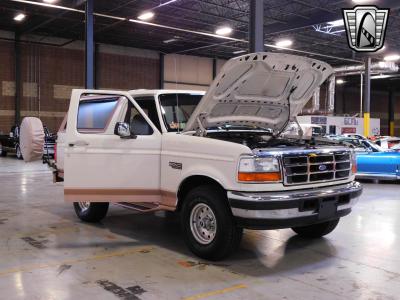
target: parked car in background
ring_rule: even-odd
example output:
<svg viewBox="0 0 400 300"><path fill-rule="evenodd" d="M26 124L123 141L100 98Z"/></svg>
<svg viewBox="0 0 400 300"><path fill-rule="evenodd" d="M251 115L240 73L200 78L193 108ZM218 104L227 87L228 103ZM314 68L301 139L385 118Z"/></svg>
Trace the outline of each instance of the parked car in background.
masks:
<svg viewBox="0 0 400 300"><path fill-rule="evenodd" d="M343 136L339 136L332 139L354 148L357 160L357 169L356 178L358 179L362 178L369 179L394 180L400 179L400 153L392 150L386 150L374 143L366 139L361 139Z"/></svg>
<svg viewBox="0 0 400 300"><path fill-rule="evenodd" d="M302 137L309 138L311 137L322 136L324 135L323 129L321 125L311 124L306 124L300 123L302 124L297 124L293 121L292 123L288 125L284 132L283 131L282 136L289 136L287 137L294 136L299 136L302 132Z"/></svg>
<svg viewBox="0 0 400 300"><path fill-rule="evenodd" d="M390 149L393 151L400 152L400 143L395 145Z"/></svg>
<svg viewBox="0 0 400 300"><path fill-rule="evenodd" d="M394 146L400 143L400 138L396 137L388 136L378 136L380 137L376 137L370 138L373 142L385 149L390 149Z"/></svg>
<svg viewBox="0 0 400 300"><path fill-rule="evenodd" d="M23 159L23 158L20 146L20 125L13 125L8 135L0 135L0 155L5 156L10 153L15 154L18 159ZM45 141L43 149L43 155L47 157L54 157L54 150L56 138L56 135L50 132L46 126L43 126L44 131L45 135Z"/></svg>
<svg viewBox="0 0 400 300"><path fill-rule="evenodd" d="M50 132L47 126L44 126L45 140L44 146L43 149L44 150L43 153L44 157L53 158L55 154L55 148L57 136L56 134Z"/></svg>
<svg viewBox="0 0 400 300"><path fill-rule="evenodd" d="M0 138L0 154L1 156L5 156L9 153L15 153L18 159L22 159L22 156L19 143L19 127L20 126L16 125L11 127L11 129L8 135L1 135Z"/></svg>

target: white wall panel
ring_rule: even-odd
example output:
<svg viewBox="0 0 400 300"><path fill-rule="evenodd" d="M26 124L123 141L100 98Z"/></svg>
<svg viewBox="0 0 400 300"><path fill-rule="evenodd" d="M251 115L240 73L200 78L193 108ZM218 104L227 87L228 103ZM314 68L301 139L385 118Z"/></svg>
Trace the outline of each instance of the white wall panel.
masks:
<svg viewBox="0 0 400 300"><path fill-rule="evenodd" d="M172 54L165 56L164 69L165 67L164 76L164 80L167 82L175 82L189 84L196 84L209 85L212 81L212 59L208 58L185 55L180 55Z"/></svg>

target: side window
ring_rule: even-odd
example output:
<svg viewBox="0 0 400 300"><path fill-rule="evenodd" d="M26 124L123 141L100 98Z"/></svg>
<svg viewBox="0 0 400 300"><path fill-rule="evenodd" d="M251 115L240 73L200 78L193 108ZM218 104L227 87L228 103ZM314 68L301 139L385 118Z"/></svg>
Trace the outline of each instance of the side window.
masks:
<svg viewBox="0 0 400 300"><path fill-rule="evenodd" d="M129 102L128 107L124 122L130 124L131 132L136 135L152 135L153 133L153 129L139 112L129 100Z"/></svg>
<svg viewBox="0 0 400 300"><path fill-rule="evenodd" d="M135 100L138 104L143 110L152 122L157 128L161 133L161 129L160 120L158 114L154 97L142 97L140 98L135 98Z"/></svg>
<svg viewBox="0 0 400 300"><path fill-rule="evenodd" d="M115 109L117 105L119 100L119 96L103 96L99 97L87 96L89 97L84 97L84 99L80 101L78 111L77 128L78 132L104 132L106 129Z"/></svg>

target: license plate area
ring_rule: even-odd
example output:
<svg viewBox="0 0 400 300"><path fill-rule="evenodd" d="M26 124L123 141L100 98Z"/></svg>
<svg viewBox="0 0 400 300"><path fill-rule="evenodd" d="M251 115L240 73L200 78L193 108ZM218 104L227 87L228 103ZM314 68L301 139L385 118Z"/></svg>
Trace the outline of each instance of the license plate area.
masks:
<svg viewBox="0 0 400 300"><path fill-rule="evenodd" d="M319 203L319 207L318 212L319 212L318 217L320 219L327 219L335 217L335 216L337 213L337 199L334 197L329 197L331 198L326 198L322 199Z"/></svg>

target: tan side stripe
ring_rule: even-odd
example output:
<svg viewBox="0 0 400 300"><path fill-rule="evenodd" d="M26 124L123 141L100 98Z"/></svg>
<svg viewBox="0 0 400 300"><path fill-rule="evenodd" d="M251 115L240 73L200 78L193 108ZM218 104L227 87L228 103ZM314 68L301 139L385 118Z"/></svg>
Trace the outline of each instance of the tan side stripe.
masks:
<svg viewBox="0 0 400 300"><path fill-rule="evenodd" d="M133 195L131 194L140 195L160 195L168 197L175 197L176 193L168 191L162 190L140 189L64 189L64 195L77 194L92 195L96 194L119 195Z"/></svg>
<svg viewBox="0 0 400 300"><path fill-rule="evenodd" d="M176 207L177 201L177 197L176 193L168 191L162 190L140 189L64 189L64 200L68 202L84 201L101 202L141 202L145 199L145 202L151 202L158 203L162 206L173 209ZM139 197L147 197L144 199Z"/></svg>
<svg viewBox="0 0 400 300"><path fill-rule="evenodd" d="M77 195L75 194L84 195L118 195L116 196L123 195L139 195L137 196L144 195L161 195L161 191L159 190L136 189L135 189L64 189L64 195Z"/></svg>

